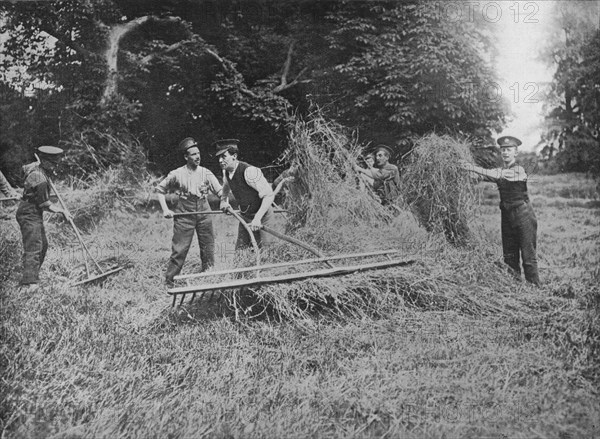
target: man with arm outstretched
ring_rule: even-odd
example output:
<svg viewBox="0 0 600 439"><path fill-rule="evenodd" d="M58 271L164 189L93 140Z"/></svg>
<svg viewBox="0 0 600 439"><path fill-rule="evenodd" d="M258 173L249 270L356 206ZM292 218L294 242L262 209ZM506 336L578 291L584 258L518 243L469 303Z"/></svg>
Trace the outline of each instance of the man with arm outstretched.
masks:
<svg viewBox="0 0 600 439"><path fill-rule="evenodd" d="M520 279L520 259L522 259L525 278L528 282L540 286L536 254L537 232L537 220L529 199L527 189L527 181L528 177L523 167L516 163L517 148L521 145L521 140L511 136L499 137L497 141L500 148L503 164L503 168L486 169L464 161L460 163L463 169L484 177L486 181L496 182L500 195L501 225L502 241L504 261Z"/></svg>

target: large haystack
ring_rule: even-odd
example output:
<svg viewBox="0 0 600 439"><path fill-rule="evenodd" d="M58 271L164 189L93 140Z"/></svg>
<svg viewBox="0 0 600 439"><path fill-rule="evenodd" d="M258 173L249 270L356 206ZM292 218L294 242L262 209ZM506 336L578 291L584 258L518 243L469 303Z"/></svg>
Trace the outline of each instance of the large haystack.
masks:
<svg viewBox="0 0 600 439"><path fill-rule="evenodd" d="M459 165L460 160L473 161L468 143L459 141L448 136L441 136L430 134L417 141L407 161L404 165L401 178L401 185L405 200L415 213L422 225L429 231L444 233L449 242L456 244L466 244L471 236L469 225L473 218L477 202L477 196L469 176Z"/></svg>
<svg viewBox="0 0 600 439"><path fill-rule="evenodd" d="M419 236L426 240L426 235L420 228L409 211L393 212L383 206L373 194L361 184L359 175L353 168L353 163L359 163L358 159L361 149L356 140L345 134L341 127L316 115L308 121L297 121L291 130L289 147L284 156L284 160L297 169L295 181L289 185L289 193L285 203L289 212L289 230L299 237L315 243L326 252L353 251L368 249L396 248L407 241L412 241Z"/></svg>

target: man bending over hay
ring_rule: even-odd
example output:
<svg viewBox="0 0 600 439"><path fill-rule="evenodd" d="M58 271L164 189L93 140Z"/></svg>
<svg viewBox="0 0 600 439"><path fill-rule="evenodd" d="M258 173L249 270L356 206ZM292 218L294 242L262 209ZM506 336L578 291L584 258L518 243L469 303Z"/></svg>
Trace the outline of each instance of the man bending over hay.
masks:
<svg viewBox="0 0 600 439"><path fill-rule="evenodd" d="M231 208L228 197L231 192L239 204L241 216L249 225L259 246L264 246L270 243L270 238L268 234L260 229L264 226L271 226L273 215L272 205L274 198L273 190L260 169L238 160L238 139L225 139L215 142L220 165L223 170L223 192L220 207L225 213ZM244 226L239 223L236 245L236 250L252 246L250 237Z"/></svg>
<svg viewBox="0 0 600 439"><path fill-rule="evenodd" d="M368 168L362 168L356 165L355 166L356 171L360 172L373 179L372 187L375 192L380 198L383 205L392 205L399 194L400 174L397 166L389 163L392 151L387 145L378 145L373 152L375 160L374 164L366 160Z"/></svg>
<svg viewBox="0 0 600 439"><path fill-rule="evenodd" d="M539 286L539 279L536 255L536 244L537 220L529 199L527 189L527 175L523 167L516 164L517 147L522 144L519 139L509 136L503 136L496 141L500 147L503 164L503 168L486 169L464 161L460 165L466 170L483 176L485 180L497 183L500 195L501 227L504 262L520 277L520 258L522 258L525 277L527 281Z"/></svg>

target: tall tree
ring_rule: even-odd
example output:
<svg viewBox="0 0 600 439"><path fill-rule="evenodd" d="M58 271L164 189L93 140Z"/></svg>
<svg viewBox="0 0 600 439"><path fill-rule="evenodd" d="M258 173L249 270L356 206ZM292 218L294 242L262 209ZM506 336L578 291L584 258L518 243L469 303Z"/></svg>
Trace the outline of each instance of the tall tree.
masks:
<svg viewBox="0 0 600 439"><path fill-rule="evenodd" d="M600 128L600 87L597 82L600 75L600 59L599 2L556 2L553 13L554 22L547 40L547 46L543 49L542 54L549 64L554 65L556 69L546 101L548 111L544 136L547 154L554 157L560 169L564 171L589 171L596 175L600 175L600 145L598 132Z"/></svg>
<svg viewBox="0 0 600 439"><path fill-rule="evenodd" d="M498 130L504 122L505 104L494 87L495 77L490 61L493 48L490 41L490 33L478 22L467 18L452 20L440 15L439 4L428 2L346 2L332 18L337 25L328 37L331 48L337 52L337 65L325 75L329 80L328 87L339 95L335 111L347 123L359 127L371 137L394 144L401 139L435 130L442 131L487 132L491 129Z"/></svg>
<svg viewBox="0 0 600 439"><path fill-rule="evenodd" d="M444 19L430 2L279 0L180 0L167 2L139 0L61 0L40 3L34 2L1 3L9 37L4 46L4 71L20 66L28 82L47 85L48 104L62 103L61 111L45 111L52 115L46 141L60 141L78 154L77 164L118 161L122 151L110 143L110 138L138 138L149 149L150 157L163 169L171 166L172 149L183 136L194 135L208 145L216 136L238 136L261 165L274 159L286 143L285 127L291 111L308 112L315 103L330 116L358 129L364 141L390 142L432 130L446 130L488 133L503 123L504 111L492 87L494 75L489 67L490 37L476 22ZM35 107L33 116L39 118L48 107Z"/></svg>

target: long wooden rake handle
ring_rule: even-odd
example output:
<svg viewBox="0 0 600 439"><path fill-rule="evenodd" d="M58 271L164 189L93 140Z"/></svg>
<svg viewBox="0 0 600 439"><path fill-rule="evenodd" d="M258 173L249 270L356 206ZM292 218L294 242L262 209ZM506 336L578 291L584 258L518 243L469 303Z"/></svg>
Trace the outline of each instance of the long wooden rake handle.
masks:
<svg viewBox="0 0 600 439"><path fill-rule="evenodd" d="M67 214L67 218L75 233L81 245L87 254L94 263L98 270L103 273L102 269L87 247L83 240L79 231L72 219L71 215L62 198L58 192L55 186L46 174L46 178L49 184L56 195L63 209ZM89 268L87 260L84 257L84 261L86 268L87 273L89 278Z"/></svg>
<svg viewBox="0 0 600 439"><path fill-rule="evenodd" d="M203 214L201 215L219 214L223 214L224 212L220 210L208 210L204 211L184 212L177 212L173 214L173 217L185 216L194 215L198 215ZM287 211L288 210L282 209L273 209L274 213L286 213ZM241 211L237 210L233 212L239 213Z"/></svg>
<svg viewBox="0 0 600 439"><path fill-rule="evenodd" d="M284 234L263 225L262 230L278 238L296 245L312 253L320 258L325 258L325 255L315 248L297 239ZM322 261L331 268L334 268L334 265L329 262L328 260Z"/></svg>
<svg viewBox="0 0 600 439"><path fill-rule="evenodd" d="M246 230L249 235L251 242L256 254L256 259L257 261L256 266L259 267L260 265L260 251L254 235L252 231L244 219L235 211L231 207L226 210L235 217ZM259 272L257 271L256 275L258 276Z"/></svg>

